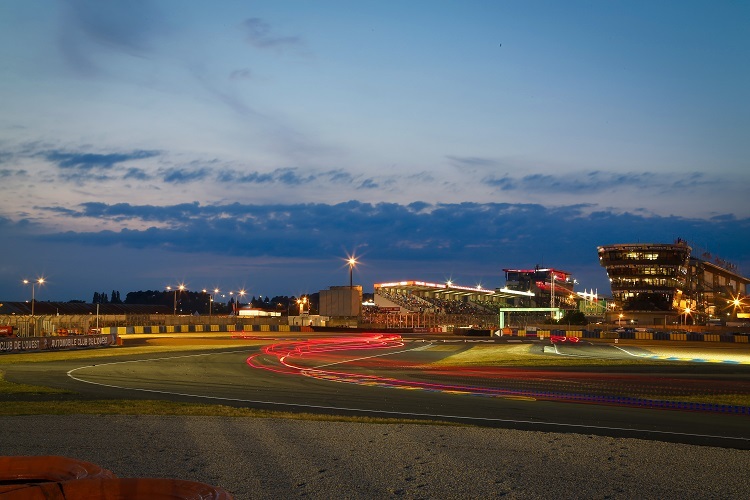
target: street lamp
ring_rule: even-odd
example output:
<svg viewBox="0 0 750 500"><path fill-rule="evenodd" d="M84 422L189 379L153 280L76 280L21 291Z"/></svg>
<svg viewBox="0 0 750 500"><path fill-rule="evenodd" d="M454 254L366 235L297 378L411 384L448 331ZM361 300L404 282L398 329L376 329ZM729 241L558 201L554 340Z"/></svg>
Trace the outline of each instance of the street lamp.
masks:
<svg viewBox="0 0 750 500"><path fill-rule="evenodd" d="M691 308L690 307L686 307L684 310L684 315L685 313L684 320L684 325L687 325L688 316L689 316L691 312Z"/></svg>
<svg viewBox="0 0 750 500"><path fill-rule="evenodd" d="M357 262L356 258L354 256L350 256L352 257L349 257L347 262L349 266L350 288L353 287L353 268L356 266Z"/></svg>
<svg viewBox="0 0 750 500"><path fill-rule="evenodd" d="M219 293L220 290L216 287L213 291L213 293L208 295L209 299L209 319L211 318L212 314L212 304L214 300L215 295ZM207 289L202 289L203 293L208 293Z"/></svg>
<svg viewBox="0 0 750 500"><path fill-rule="evenodd" d="M23 284L27 285L31 283L32 291L31 314L32 318L34 316L35 300L35 286L37 285L42 286L45 282L44 278L40 277L35 281L30 281L26 279L23 280Z"/></svg>
<svg viewBox="0 0 750 500"><path fill-rule="evenodd" d="M728 300L729 306L727 307L732 307L732 313L736 315L738 312L741 313L743 312L743 306L745 306L743 299L739 293L737 296L732 295L731 300Z"/></svg>
<svg viewBox="0 0 750 500"><path fill-rule="evenodd" d="M174 288L174 298L173 315L177 316L176 315L177 311L177 296L178 292L181 292L187 288L184 284L180 284L178 287ZM165 288L169 291L173 290L171 286L168 286Z"/></svg>
<svg viewBox="0 0 750 500"><path fill-rule="evenodd" d="M238 298L236 298L232 297L233 306L233 310L236 316L237 315L239 314L239 307L241 306L241 302L239 302L239 299L245 296L246 292L243 288L237 292L239 298ZM234 291L230 291L228 295L233 296L235 292Z"/></svg>
<svg viewBox="0 0 750 500"><path fill-rule="evenodd" d="M301 315L302 317L304 310L305 306L308 302L308 298L306 297L302 297L296 300L299 306L300 317Z"/></svg>

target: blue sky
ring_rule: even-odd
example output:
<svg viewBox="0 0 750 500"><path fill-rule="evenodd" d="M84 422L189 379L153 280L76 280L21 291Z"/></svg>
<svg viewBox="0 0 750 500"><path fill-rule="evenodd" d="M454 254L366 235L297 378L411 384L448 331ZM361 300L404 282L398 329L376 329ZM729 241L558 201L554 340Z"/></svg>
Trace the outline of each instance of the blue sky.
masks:
<svg viewBox="0 0 750 500"><path fill-rule="evenodd" d="M452 280L464 285L503 286L502 268L550 266L572 272L584 288L609 293L605 271L598 266L596 245L637 241L670 242L679 237L750 272L750 140L750 64L750 4L744 2L342 1L8 1L0 3L0 223L4 242L0 262L0 300L23 300L29 293L21 279L48 278L39 300L91 299L94 292L158 289L183 282L190 288L247 289L251 295L297 295L348 283L347 254L361 258L354 280L370 292L373 283L405 279Z"/></svg>

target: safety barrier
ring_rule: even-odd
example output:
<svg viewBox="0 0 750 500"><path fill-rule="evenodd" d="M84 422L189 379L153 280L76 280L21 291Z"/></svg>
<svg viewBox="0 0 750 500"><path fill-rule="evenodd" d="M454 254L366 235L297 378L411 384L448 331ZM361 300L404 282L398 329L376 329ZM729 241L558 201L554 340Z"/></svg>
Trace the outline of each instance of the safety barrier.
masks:
<svg viewBox="0 0 750 500"><path fill-rule="evenodd" d="M196 324L194 325L169 325L147 326L109 327L104 327L100 329L103 334L109 334L116 333L117 335L140 334L202 333L206 332L221 333L230 333L238 331L251 332L313 332L311 328L305 326L295 325L241 324L231 324L227 325L219 324Z"/></svg>
<svg viewBox="0 0 750 500"><path fill-rule="evenodd" d="M119 337L120 335L141 334L160 334L201 333L212 332L216 333L229 332L233 332L244 328L248 331L253 331L254 326L258 327L256 331L260 331L258 325L225 325L207 324L205 325L165 325L143 326L111 327L102 327L100 329L103 334L109 334L116 333Z"/></svg>
<svg viewBox="0 0 750 500"><path fill-rule="evenodd" d="M599 329L589 330L564 330L554 329L550 330L534 329L527 330L520 328L507 327L502 330L503 335L544 339L554 336L574 337L588 339L615 339L661 341L719 342L728 343L750 343L750 334L719 334L696 332L670 332L629 330L617 332L609 331L603 331Z"/></svg>
<svg viewBox="0 0 750 500"><path fill-rule="evenodd" d="M512 327L505 327L502 334L520 337L545 339L551 336L564 336L570 338L574 337L586 339L622 339L629 340L711 342L736 343L750 343L750 335L746 334L688 332L646 331L631 329L623 331L604 331L600 329L587 330L537 329L528 329ZM133 334L198 333L208 332L219 333L230 333L238 331L247 332L313 332L311 327L296 325L238 324L192 324L189 325L129 326L106 327L100 328L101 334L109 335L114 334L118 336Z"/></svg>

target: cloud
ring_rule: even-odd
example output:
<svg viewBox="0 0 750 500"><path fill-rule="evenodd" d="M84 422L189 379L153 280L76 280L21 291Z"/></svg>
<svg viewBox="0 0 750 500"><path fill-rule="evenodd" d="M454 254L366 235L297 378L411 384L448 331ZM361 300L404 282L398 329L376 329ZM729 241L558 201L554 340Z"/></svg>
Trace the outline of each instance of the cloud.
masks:
<svg viewBox="0 0 750 500"><path fill-rule="evenodd" d="M554 266L574 273L585 288L607 293L606 273L598 264L597 245L633 242L669 242L680 236L690 242L697 256L706 250L746 269L750 264L750 240L739 236L750 232L750 220L727 215L706 219L654 216L598 210L584 204L550 208L536 204L498 203L368 203L350 201L336 204L312 203L259 205L237 203L219 204L184 203L160 206L123 203L85 203L72 208L36 207L62 218L117 222L122 229L95 231L51 231L30 220L13 221L0 217L0 228L7 239L14 242L8 252L14 266L0 269L0 277L15 280L20 268L36 272L37 262L54 262L58 282L75 281L77 255L114 256L140 277L124 276L114 267L104 265L95 275L106 282L129 282L125 291L143 289L168 279L201 275L205 285L215 280L233 281L252 272L254 286L292 294L301 277L316 285L308 290L315 291L331 284L330 272L336 273L337 260L353 250L363 260L357 271L363 284L406 279L444 280L450 278L460 284L502 286L502 269L539 265ZM71 276L63 277L71 265Z"/></svg>
<svg viewBox="0 0 750 500"><path fill-rule="evenodd" d="M374 202L385 199L401 203L425 200L459 201L469 199L479 202L499 201L570 205L582 200L587 203L586 211L608 206L613 210L649 213L676 213L695 216L720 216L728 211L744 217L741 184L738 178L694 172L675 173L580 171L563 174L534 172L495 174L481 168L474 171L462 171L460 176L441 170L416 172L405 170L339 168L307 166L304 159L287 161L295 166L283 166L267 169L261 162L249 164L242 160L225 160L219 157L192 160L160 150L136 149L121 151L91 151L91 146L81 146L77 151L37 141L6 150L2 156L9 158L0 169L0 178L17 189L25 188L22 183L31 176L39 183L63 185L91 186L86 196L106 195L110 201L137 200L146 191L158 191L167 200L183 199L182 186L202 186L191 199L203 202L243 200L247 187L268 187L254 194L258 202L274 201L279 196L292 196L301 201L336 203L356 196L363 201ZM686 203L686 195L706 199L702 204ZM57 196L60 203L65 203L63 196ZM721 199L715 200L720 191Z"/></svg>
<svg viewBox="0 0 750 500"><path fill-rule="evenodd" d="M0 169L0 178L22 177L26 177L29 173L23 169Z"/></svg>
<svg viewBox="0 0 750 500"><path fill-rule="evenodd" d="M599 191L605 191L627 187L660 191L673 191L677 189L683 189L715 185L721 182L719 178L709 179L705 174L697 172L656 174L647 172L629 172L625 173L594 171L586 171L561 174L541 174L537 173L518 177L507 174L500 176L488 175L481 180L483 184L505 191L516 191L578 194L584 194Z"/></svg>
<svg viewBox="0 0 750 500"><path fill-rule="evenodd" d="M7 163L9 162L13 159L14 155L8 152L2 151L0 151L0 164Z"/></svg>
<svg viewBox="0 0 750 500"><path fill-rule="evenodd" d="M132 167L126 170L123 176L124 180L130 179L142 181L149 180L153 178L153 176L149 175L146 171L140 168Z"/></svg>
<svg viewBox="0 0 750 500"><path fill-rule="evenodd" d="M283 51L289 48L297 50L305 47L300 37L294 36L279 36L272 33L271 26L261 18L247 18L242 22L241 27L245 36L245 40L251 45L259 49L273 49L279 51Z"/></svg>
<svg viewBox="0 0 750 500"><path fill-rule="evenodd" d="M231 72L229 76L230 80L251 80L255 79L255 75L253 71L247 68L238 69Z"/></svg>
<svg viewBox="0 0 750 500"><path fill-rule="evenodd" d="M50 151L43 154L45 159L55 164L61 169L82 171L101 170L109 170L121 163L155 157L161 154L157 151L151 151L137 150L129 153L115 153L107 154L85 153L72 153L60 151Z"/></svg>
<svg viewBox="0 0 750 500"><path fill-rule="evenodd" d="M357 188L358 189L376 189L380 187L378 183L371 178L368 178L363 181Z"/></svg>
<svg viewBox="0 0 750 500"><path fill-rule="evenodd" d="M99 245L118 245L160 248L166 246L185 253L203 252L241 256L269 255L289 258L296 257L322 258L338 251L342 241L366 245L369 252L384 260L429 261L442 260L496 262L499 267L504 260L530 264L556 260L577 265L590 263L598 245L634 241L669 241L679 236L689 240L721 246L720 250L733 249L728 257L750 258L750 242L737 240L736 235L750 230L750 219L716 217L710 220L636 215L599 211L588 214L590 207L584 204L552 208L534 204L477 203L404 205L389 203L374 204L352 201L338 204L249 205L236 203L223 205L178 204L169 206L87 203L72 211L54 210L72 217L86 217L124 222L146 221L155 225L149 229L77 233L73 232L50 234L44 238L50 241L76 241Z"/></svg>
<svg viewBox="0 0 750 500"><path fill-rule="evenodd" d="M62 150L45 150L31 154L32 157L40 157L51 163L58 169L59 180L75 183L79 185L114 181L120 179L137 179L144 180L149 177L143 169L131 168L121 171L118 167L127 162L150 159L159 156L161 152L155 151L137 150L125 153L111 153L105 154L93 153L70 152Z"/></svg>
<svg viewBox="0 0 750 500"><path fill-rule="evenodd" d="M210 171L204 168L202 169L189 170L177 169L169 169L164 172L162 180L167 183L176 184L182 184L204 180L209 177Z"/></svg>
<svg viewBox="0 0 750 500"><path fill-rule="evenodd" d="M355 177L349 173L338 169L321 171L312 169L304 169L296 167L276 168L269 172L244 172L234 169L223 169L216 176L217 182L236 184L279 184L289 186L303 186L315 183L330 183L351 184L355 183Z"/></svg>
<svg viewBox="0 0 750 500"><path fill-rule="evenodd" d="M95 75L101 71L101 63L107 59L100 57L101 51L123 53L132 56L142 57L151 50L151 42L157 34L164 31L161 21L161 16L149 0L112 0L104 2L97 0L65 0L60 26L59 46L64 59L73 69L82 74Z"/></svg>
<svg viewBox="0 0 750 500"><path fill-rule="evenodd" d="M492 168L502 165L498 160L478 157L466 157L449 155L445 157L457 168L463 169L467 167Z"/></svg>

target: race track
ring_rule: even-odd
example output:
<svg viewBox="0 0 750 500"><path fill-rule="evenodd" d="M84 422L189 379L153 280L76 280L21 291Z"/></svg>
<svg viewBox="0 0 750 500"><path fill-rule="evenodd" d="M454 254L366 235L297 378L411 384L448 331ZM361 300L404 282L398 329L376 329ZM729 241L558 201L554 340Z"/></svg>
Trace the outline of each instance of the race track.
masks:
<svg viewBox="0 0 750 500"><path fill-rule="evenodd" d="M85 363L67 362L21 366L8 372L15 379L72 389L92 397L165 399L183 401L197 401L264 409L378 417L456 421L474 425L638 438L745 449L750 449L750 415L732 413L718 407L672 408L647 393L659 394L702 383L706 388L727 387L735 391L750 391L750 368L742 366L735 370L665 369L664 373L641 373L630 370L551 370L520 368L484 367L454 369L432 364L444 357L471 348L478 340L404 338L397 336L332 336L324 338L237 339L238 346L202 352L131 356L123 360ZM560 346L556 355L586 356L599 359L648 354L648 350L633 346L625 349L608 345ZM617 396L631 393L634 384L646 391L642 396ZM544 356L542 344L535 348Z"/></svg>

